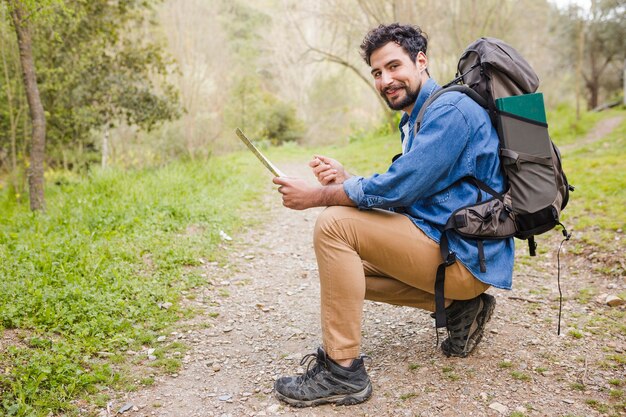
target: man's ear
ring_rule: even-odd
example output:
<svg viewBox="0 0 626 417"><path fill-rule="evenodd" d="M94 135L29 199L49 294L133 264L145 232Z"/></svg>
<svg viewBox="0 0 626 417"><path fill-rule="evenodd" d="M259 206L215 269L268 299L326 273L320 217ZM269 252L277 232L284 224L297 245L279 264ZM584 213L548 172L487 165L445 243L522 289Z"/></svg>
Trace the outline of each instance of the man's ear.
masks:
<svg viewBox="0 0 626 417"><path fill-rule="evenodd" d="M416 57L415 63L416 65L420 70L428 67L428 57L423 53L425 52L419 51Z"/></svg>

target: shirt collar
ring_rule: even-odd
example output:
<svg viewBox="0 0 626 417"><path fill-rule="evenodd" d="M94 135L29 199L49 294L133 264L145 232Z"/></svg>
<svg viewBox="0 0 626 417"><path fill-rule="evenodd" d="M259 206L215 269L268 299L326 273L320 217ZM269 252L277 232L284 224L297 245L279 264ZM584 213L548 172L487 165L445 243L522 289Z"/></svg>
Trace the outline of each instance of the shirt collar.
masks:
<svg viewBox="0 0 626 417"><path fill-rule="evenodd" d="M406 113L404 113L401 119L399 127L402 129L402 126L410 120L411 123L414 123L421 108L429 97L440 87L432 78L428 78L426 82L422 86L419 93L414 106L410 115Z"/></svg>

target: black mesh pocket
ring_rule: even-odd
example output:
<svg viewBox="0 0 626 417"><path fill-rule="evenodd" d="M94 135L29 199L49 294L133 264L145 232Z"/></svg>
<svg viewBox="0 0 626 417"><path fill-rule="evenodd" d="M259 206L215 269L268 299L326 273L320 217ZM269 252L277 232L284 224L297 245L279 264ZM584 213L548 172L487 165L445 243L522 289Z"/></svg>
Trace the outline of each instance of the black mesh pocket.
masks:
<svg viewBox="0 0 626 417"><path fill-rule="evenodd" d="M517 234L514 236L521 239L526 239L531 236L540 234L550 230L558 224L558 214L552 206L549 206L539 211L531 214L516 214Z"/></svg>

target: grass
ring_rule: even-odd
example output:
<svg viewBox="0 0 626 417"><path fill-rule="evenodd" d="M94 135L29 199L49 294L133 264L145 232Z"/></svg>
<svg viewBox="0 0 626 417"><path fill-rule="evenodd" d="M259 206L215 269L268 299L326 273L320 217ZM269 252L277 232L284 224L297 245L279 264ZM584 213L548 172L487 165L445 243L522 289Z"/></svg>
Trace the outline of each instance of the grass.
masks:
<svg viewBox="0 0 626 417"><path fill-rule="evenodd" d="M599 112L582 112L579 120L576 119L576 112L570 105L563 104L548 112L547 117L550 134L555 143L559 146L568 145L574 143L586 135L597 122L607 117L616 113L616 111Z"/></svg>
<svg viewBox="0 0 626 417"><path fill-rule="evenodd" d="M626 112L624 108L598 113L584 113L580 121L575 122L575 111L562 107L548 115L551 136L557 145L568 145L562 149L562 163L569 182L577 188L570 195L569 203L561 215L561 220L573 237L566 245L567 250L574 255L589 257L591 266L597 273L615 276L626 276L620 255L626 251L626 239L624 235L626 228L626 211L622 209L626 204L626 178L623 174L626 170ZM623 117L622 122L609 134L593 143L580 142L598 121L619 115ZM531 262L536 263L534 259L529 257L526 251L518 251L518 260L520 264ZM552 249L550 245L539 245L539 253ZM587 298L587 294L580 294L581 299ZM555 236L556 232L549 232ZM523 242L516 242L522 246Z"/></svg>
<svg viewBox="0 0 626 417"><path fill-rule="evenodd" d="M514 370L510 373L513 379L521 381L527 381L531 380L531 377L525 373L520 371Z"/></svg>
<svg viewBox="0 0 626 417"><path fill-rule="evenodd" d="M63 173L47 174L47 214L34 214L6 190L0 190L0 336L8 347L0 352L0 414L15 416L79 415L74 403L78 399L101 405L110 399L104 388L131 389L152 384L155 372L177 372L181 357L173 354L185 348L167 341L157 344L157 337L170 334L173 323L196 312L182 309L180 299L194 296L190 289L207 284L207 278L200 273L201 262L222 260L220 230L236 239L237 231L254 224L253 210L270 177L252 155L246 152L199 162L173 163L164 167L127 172L96 170L86 179ZM626 223L625 164L626 121L603 140L570 150L563 157L569 181L578 187L562 218L580 237L581 250L623 249L624 240L616 241ZM317 152L341 160L350 172L363 175L385 171L400 146L397 133L374 132L355 136L340 146L306 149L292 144L266 151L278 163L296 158L303 161ZM571 120L571 111L561 108L549 115L551 133L557 145L572 144L592 127L594 122L618 113L585 114L579 123ZM126 351L142 352L155 347L156 361L147 361L147 355L130 358ZM607 356L607 367L623 366L624 355ZM453 368L442 368L443 376L454 381L459 377ZM528 374L511 372L513 379L528 380ZM213 298L228 297L227 290L216 290ZM135 374L137 367L147 369L146 374ZM593 295L580 292L580 301ZM572 338L584 335L576 330ZM158 307L171 302L169 309ZM510 368L504 361L498 367ZM209 313L210 320L219 314Z"/></svg>
<svg viewBox="0 0 626 417"><path fill-rule="evenodd" d="M508 361L505 360L498 363L498 367L502 369L505 369L510 368L513 366L512 362Z"/></svg>
<svg viewBox="0 0 626 417"><path fill-rule="evenodd" d="M402 394L399 397L400 400L405 401L418 396L418 394L414 392L408 392L410 393Z"/></svg>
<svg viewBox="0 0 626 417"><path fill-rule="evenodd" d="M580 339L584 337L584 335L580 330L574 329L572 329L568 331L568 333L569 335L576 339Z"/></svg>
<svg viewBox="0 0 626 417"><path fill-rule="evenodd" d="M124 386L126 379L122 364L127 350L140 351L148 347L159 347L155 341L160 334L167 334L168 326L187 314L178 304L182 292L207 283L197 269L202 260L219 259L220 230L229 234L253 223L244 213L256 202L262 176L245 174L250 167L248 156L235 155L196 163L174 163L166 167L132 172L96 171L86 180L64 174L48 174L47 199L48 209L45 214L32 213L5 193L0 198L0 334L10 346L0 353L0 410L10 416L44 416L50 413L73 415L77 412L71 401L78 397L97 393L101 386ZM163 357L149 364L168 373L179 369L181 359L166 357L161 349ZM158 304L172 302L172 307L163 310Z"/></svg>
<svg viewBox="0 0 626 417"><path fill-rule="evenodd" d="M446 378L450 379L452 381L456 381L460 379L460 376L456 373L454 368L452 367L442 367L442 372Z"/></svg>
<svg viewBox="0 0 626 417"><path fill-rule="evenodd" d="M564 167L570 183L576 186L576 191L571 194L571 200L563 215L563 222L574 230L583 231L579 235L581 241L584 245L596 247L600 250L623 250L626 246L623 237L618 240L615 238L622 236L626 223L626 211L622 210L626 203L626 178L623 174L626 170L626 116L621 124L611 133L600 141L575 149L564 154ZM620 113L626 115L626 111Z"/></svg>

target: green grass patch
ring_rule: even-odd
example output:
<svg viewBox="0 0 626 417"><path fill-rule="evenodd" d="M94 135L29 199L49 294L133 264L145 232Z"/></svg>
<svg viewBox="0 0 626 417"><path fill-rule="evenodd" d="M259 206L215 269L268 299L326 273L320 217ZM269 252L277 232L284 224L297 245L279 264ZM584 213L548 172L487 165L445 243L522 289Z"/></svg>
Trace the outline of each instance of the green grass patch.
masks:
<svg viewBox="0 0 626 417"><path fill-rule="evenodd" d="M589 399L585 400L585 403L594 409L602 413L607 413L610 409L610 407L606 404L594 399Z"/></svg>
<svg viewBox="0 0 626 417"><path fill-rule="evenodd" d="M523 381L527 381L531 380L531 377L523 372L515 370L514 370L510 373L512 378L518 380Z"/></svg>
<svg viewBox="0 0 626 417"><path fill-rule="evenodd" d="M140 351L155 344L158 335L168 333L168 326L190 313L180 307L181 292L207 283L207 278L195 272L202 261L219 259L220 230L230 235L253 222L246 214L256 203L264 176L259 175L263 168L252 164L247 155L234 155L195 163L174 163L165 167L128 172L114 171L94 171L86 179L59 173L47 174L47 213L31 213L27 206L18 203L5 191L0 192L0 332L8 348L0 353L0 414L19 416L75 415L76 410L70 401L84 394L95 394L100 386L114 386L124 380L121 364L127 360L126 350ZM168 372L175 372L181 361L161 348L163 357L150 364ZM167 310L159 307L164 303L173 303Z"/></svg>
<svg viewBox="0 0 626 417"><path fill-rule="evenodd" d="M579 330L577 329L572 329L568 331L568 335L576 339L580 339L584 337L583 333Z"/></svg>
<svg viewBox="0 0 626 417"><path fill-rule="evenodd" d="M577 120L575 109L566 104L557 106L554 110L548 111L547 116L550 134L555 143L559 146L567 145L575 143L585 136L600 120L619 114L618 110L602 112L581 112L581 117Z"/></svg>
<svg viewBox="0 0 626 417"><path fill-rule="evenodd" d="M398 133L394 132L390 134L384 130L360 133L340 141L337 145L309 148L300 147L293 144L286 144L277 148L270 148L263 152L281 168L281 162L299 160L305 165L315 155L319 154L333 158L341 162L350 173L356 175L368 176L377 173L384 173L390 165L392 157L401 151L401 146Z"/></svg>
<svg viewBox="0 0 626 417"><path fill-rule="evenodd" d="M581 288L576 296L576 299L580 304L587 305L597 293L597 290L594 288Z"/></svg>
<svg viewBox="0 0 626 417"><path fill-rule="evenodd" d="M410 392L410 393L401 394L399 398L400 400L405 401L418 396L418 394L414 392Z"/></svg>
<svg viewBox="0 0 626 417"><path fill-rule="evenodd" d="M581 383L577 382L575 382L570 384L570 389L578 391L584 391L585 389L585 385Z"/></svg>
<svg viewBox="0 0 626 417"><path fill-rule="evenodd" d="M626 365L626 354L613 354L606 357L610 360L611 360L620 365Z"/></svg>
<svg viewBox="0 0 626 417"><path fill-rule="evenodd" d="M563 222L573 230L581 231L579 240L587 246L595 246L597 251L608 250L616 251L626 248L626 244L623 234L626 223L626 212L623 208L626 204L626 178L623 174L626 170L626 117L621 124L612 132L604 138L592 144L563 153L564 168L570 183L577 188L571 195L570 203L563 214ZM620 112L626 116L626 111Z"/></svg>
<svg viewBox="0 0 626 417"><path fill-rule="evenodd" d="M449 380L456 381L460 379L460 376L456 373L454 368L452 367L444 367L443 366L442 371L445 377L449 379Z"/></svg>
<svg viewBox="0 0 626 417"><path fill-rule="evenodd" d="M513 365L511 361L506 361L506 360L498 363L498 367L502 369L507 369L512 367Z"/></svg>

